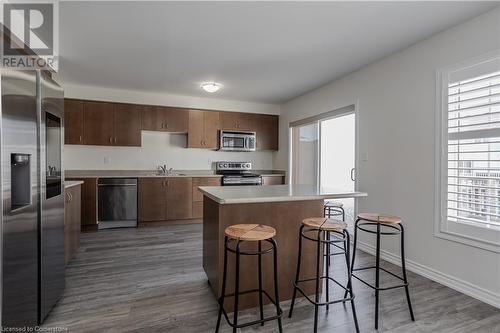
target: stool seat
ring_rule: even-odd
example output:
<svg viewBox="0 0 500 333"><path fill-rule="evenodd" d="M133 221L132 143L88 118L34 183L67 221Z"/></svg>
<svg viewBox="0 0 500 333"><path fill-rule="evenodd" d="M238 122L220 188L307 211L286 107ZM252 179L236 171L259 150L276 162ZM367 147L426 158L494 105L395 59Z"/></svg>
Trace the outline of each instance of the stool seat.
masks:
<svg viewBox="0 0 500 333"><path fill-rule="evenodd" d="M312 218L307 218L302 221L302 223L304 226L325 231L342 231L346 229L347 229L347 224L334 219L330 219L322 217L314 217Z"/></svg>
<svg viewBox="0 0 500 333"><path fill-rule="evenodd" d="M324 207L331 208L341 208L343 207L343 203L335 201L327 201L324 203Z"/></svg>
<svg viewBox="0 0 500 333"><path fill-rule="evenodd" d="M361 213L356 216L360 219L372 222L379 223L396 224L400 224L402 220L399 217L395 216L388 215L375 213Z"/></svg>
<svg viewBox="0 0 500 333"><path fill-rule="evenodd" d="M272 227L266 225L256 224L238 224L236 225L231 225L225 229L225 235L230 238L238 240L247 241L260 241L269 239L273 238L276 234L276 229Z"/></svg>

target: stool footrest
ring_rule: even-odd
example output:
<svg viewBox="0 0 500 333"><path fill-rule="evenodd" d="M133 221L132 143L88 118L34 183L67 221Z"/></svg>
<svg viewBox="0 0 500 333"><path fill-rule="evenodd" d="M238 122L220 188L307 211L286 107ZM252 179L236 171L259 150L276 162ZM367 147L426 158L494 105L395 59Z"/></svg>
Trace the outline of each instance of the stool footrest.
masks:
<svg viewBox="0 0 500 333"><path fill-rule="evenodd" d="M354 274L352 274L352 276L369 287L375 290L383 291L388 290L394 289L401 288L405 287L409 285L408 282L404 283L400 285L396 285L388 287L382 287L384 288L378 287L377 287L371 284L360 278Z"/></svg>
<svg viewBox="0 0 500 333"><path fill-rule="evenodd" d="M323 256L328 257L339 255L345 255L345 252L337 252L335 253L329 253L331 254L324 253Z"/></svg>
<svg viewBox="0 0 500 333"><path fill-rule="evenodd" d="M404 281L404 278L382 267L379 267L379 269L399 279L400 280ZM353 273L355 271L367 270L370 269L376 269L376 266L369 266L365 267L352 269Z"/></svg>
<svg viewBox="0 0 500 333"><path fill-rule="evenodd" d="M241 328L261 324L268 321L276 320L282 317L283 312L281 308L277 305L277 301L272 298L264 289L262 292L269 300L274 306L278 306L279 310L277 315L259 320L244 323L236 325L230 320L225 310L221 304L222 297L218 298L218 303L227 322L231 327L236 328ZM257 292L259 292L259 289L252 289L244 291L238 293L238 295L242 295ZM229 294L225 294L223 298L229 297L233 297L236 295L233 293Z"/></svg>
<svg viewBox="0 0 500 333"><path fill-rule="evenodd" d="M347 292L351 294L351 297L348 297L340 299L327 302L316 302L309 297L298 284L299 283L313 281L317 280L315 279L317 278L312 278L297 280L299 281L293 283L294 287L295 288L310 302L315 305L321 306L333 304L343 302L354 300L355 297L349 289L331 277L322 276L321 275L320 280L327 279L333 282L339 286Z"/></svg>

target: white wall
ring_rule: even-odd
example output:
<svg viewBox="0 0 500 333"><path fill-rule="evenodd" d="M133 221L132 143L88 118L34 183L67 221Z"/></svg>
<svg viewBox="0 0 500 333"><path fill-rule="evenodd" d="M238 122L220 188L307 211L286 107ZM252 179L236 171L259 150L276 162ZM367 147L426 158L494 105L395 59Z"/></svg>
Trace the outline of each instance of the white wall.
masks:
<svg viewBox="0 0 500 333"><path fill-rule="evenodd" d="M282 106L280 139L281 148L275 157L275 167L286 169L288 165L288 123L358 102L359 116L359 156L367 155L367 161L359 161L358 177L360 189L368 193L368 197L359 201L359 210L391 213L403 217L407 233L407 257L411 269L457 289L500 307L500 254L433 237L434 199L434 123L436 81L436 70L500 48L500 10L497 8L470 21L436 35L347 76L295 99ZM396 259L393 254L399 255L398 245L395 240L383 240L383 249L387 250L386 257Z"/></svg>
<svg viewBox="0 0 500 333"><path fill-rule="evenodd" d="M212 168L211 162L220 160L243 161L252 161L254 169L273 169L273 152L238 153L230 152L220 152L204 149L185 149L187 135L142 131L142 147L111 147L64 145L64 164L66 170L116 169L121 170L128 170L155 169L157 165L166 163L168 167L181 170L204 170ZM65 92L65 97L107 101L137 103L195 108L254 113L280 114L280 105L255 103L239 101L166 94L153 93L74 85L62 82Z"/></svg>

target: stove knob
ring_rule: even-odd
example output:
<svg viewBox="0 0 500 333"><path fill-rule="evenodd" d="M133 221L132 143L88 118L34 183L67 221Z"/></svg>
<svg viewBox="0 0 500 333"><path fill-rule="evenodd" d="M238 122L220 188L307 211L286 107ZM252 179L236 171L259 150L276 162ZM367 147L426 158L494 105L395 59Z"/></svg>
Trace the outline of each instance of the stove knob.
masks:
<svg viewBox="0 0 500 333"><path fill-rule="evenodd" d="M228 163L224 163L224 168L228 168Z"/></svg>

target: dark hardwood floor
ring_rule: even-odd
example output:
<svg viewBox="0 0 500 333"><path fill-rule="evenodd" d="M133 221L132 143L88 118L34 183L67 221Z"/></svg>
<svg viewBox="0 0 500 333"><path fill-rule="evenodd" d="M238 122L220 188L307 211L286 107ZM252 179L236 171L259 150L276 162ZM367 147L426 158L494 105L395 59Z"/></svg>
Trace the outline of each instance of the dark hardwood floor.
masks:
<svg viewBox="0 0 500 333"><path fill-rule="evenodd" d="M44 323L44 328L66 328L71 332L213 332L217 317L217 303L208 285L202 266L202 225L174 225L134 229L109 230L82 234L81 247L69 264L66 275L66 289L63 296ZM403 289L399 289L383 292L381 298L379 332L447 332L460 333L485 332L500 333L500 310L415 274L409 272L410 290L417 322L410 321ZM355 332L350 307L339 304L330 307L330 312L320 309L319 332ZM314 309L307 301L301 299L297 302L292 319L287 318L289 302L281 303L285 313L284 322L284 332L312 332ZM373 332L374 308L373 291L354 280L358 316L361 332ZM341 280L345 273L345 263L338 255L333 261L331 269L335 277ZM270 322L263 327L258 326L246 328L241 332L277 332L277 324ZM374 257L359 252L357 264L372 262ZM241 314L241 321L258 314L254 309ZM383 262L384 267L398 271L399 267ZM388 284L392 282L390 275L382 275L382 280ZM231 331L228 325L223 321L222 332ZM342 291L337 288L330 294L341 295ZM272 314L274 308L270 307L265 310Z"/></svg>

